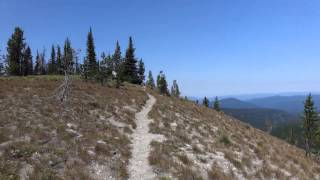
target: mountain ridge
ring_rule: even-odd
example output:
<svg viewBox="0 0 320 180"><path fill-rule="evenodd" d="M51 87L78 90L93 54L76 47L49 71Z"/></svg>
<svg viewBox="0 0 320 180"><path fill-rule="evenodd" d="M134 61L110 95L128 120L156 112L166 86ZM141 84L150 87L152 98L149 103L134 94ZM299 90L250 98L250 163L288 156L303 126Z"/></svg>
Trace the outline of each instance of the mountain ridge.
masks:
<svg viewBox="0 0 320 180"><path fill-rule="evenodd" d="M264 132L223 113L198 105L191 101L160 95L155 91L138 86L126 83L118 89L108 85L104 86L91 82L85 82L79 79L73 79L71 90L67 102L63 104L52 95L62 82L63 76L52 77L46 76L38 77L12 78L0 78L0 83L4 86L0 87L0 143L0 179L16 178L37 179L51 178L56 179L72 179L76 178L89 179L131 179L131 174L128 169L128 162L135 159L136 155L133 150L135 132L140 132L139 120L144 119L150 128L148 133L159 134L166 138L161 142L153 140L150 144L150 152L147 161L152 170L159 179L249 179L281 179L292 178L305 179L320 178L320 167L315 159L305 158L304 151ZM152 107L148 105L148 93L152 95L156 100ZM147 119L144 109L147 105L149 111Z"/></svg>

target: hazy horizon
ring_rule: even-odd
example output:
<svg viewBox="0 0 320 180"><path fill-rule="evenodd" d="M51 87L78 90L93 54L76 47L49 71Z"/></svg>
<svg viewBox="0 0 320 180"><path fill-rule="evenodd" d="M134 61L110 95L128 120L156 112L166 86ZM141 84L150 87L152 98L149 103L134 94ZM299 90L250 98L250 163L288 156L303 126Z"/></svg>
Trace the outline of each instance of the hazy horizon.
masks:
<svg viewBox="0 0 320 180"><path fill-rule="evenodd" d="M320 92L320 40L319 1L285 0L253 1L255 0L235 1L169 1L96 1L72 0L68 1L56 0L41 1L37 0L24 1L12 0L1 0L0 5L1 28L0 39L0 48L2 54L6 49L6 42L13 32L15 26L20 26L25 32L26 42L31 46L34 57L36 51L45 48L49 58L51 45L62 45L66 37L70 38L74 48L82 50L81 57L85 54L86 38L89 27L92 27L98 56L104 51L111 54L114 49L116 40L120 41L123 54L127 45L128 37L133 36L137 56L145 61L146 70L152 70L154 77L160 70L164 71L169 81L170 86L173 79L177 80L183 95L202 97L223 96L231 94L254 94L268 92L280 93L285 92Z"/></svg>

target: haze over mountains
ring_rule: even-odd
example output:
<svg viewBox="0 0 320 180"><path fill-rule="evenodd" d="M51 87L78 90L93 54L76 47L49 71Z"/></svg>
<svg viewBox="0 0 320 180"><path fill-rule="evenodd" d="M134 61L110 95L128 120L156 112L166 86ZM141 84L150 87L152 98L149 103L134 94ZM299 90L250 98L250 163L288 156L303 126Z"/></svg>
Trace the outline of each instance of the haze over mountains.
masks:
<svg viewBox="0 0 320 180"><path fill-rule="evenodd" d="M250 124L255 127L265 131L269 131L274 130L288 124L299 124L301 114L304 106L303 102L305 99L307 93L284 93L280 95L276 95L266 96L269 94L259 94L242 96L238 96L223 98L219 101L222 109L225 113L234 117L242 121ZM316 107L320 107L320 95L313 95ZM210 98L211 102L214 98ZM198 101L201 102L201 100Z"/></svg>
<svg viewBox="0 0 320 180"><path fill-rule="evenodd" d="M298 115L303 111L303 103L308 93L282 93L284 94L272 95L263 94L257 95L259 94L250 95L232 96L222 97L221 100L221 107L224 108L240 109L245 108L265 108L282 110L297 116ZM320 107L320 96L317 92L317 94L312 94L315 102L316 107L319 109ZM210 98L211 101L215 98Z"/></svg>
<svg viewBox="0 0 320 180"><path fill-rule="evenodd" d="M256 105L260 107L266 108L270 108L283 110L287 112L295 115L299 115L303 110L303 103L306 97L307 96L298 95L294 95L296 96L276 96L261 98L252 99L247 101L248 102ZM316 107L319 108L320 106L320 95L313 95Z"/></svg>

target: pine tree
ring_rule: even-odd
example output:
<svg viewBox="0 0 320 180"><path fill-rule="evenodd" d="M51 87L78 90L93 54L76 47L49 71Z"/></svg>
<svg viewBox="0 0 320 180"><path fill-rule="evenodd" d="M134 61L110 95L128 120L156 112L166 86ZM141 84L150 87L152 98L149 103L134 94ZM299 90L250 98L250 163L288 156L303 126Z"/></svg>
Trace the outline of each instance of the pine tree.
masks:
<svg viewBox="0 0 320 180"><path fill-rule="evenodd" d="M98 67L95 50L94 38L93 37L92 29L90 27L90 29L87 36L87 51L86 58L88 61L89 72L89 76L94 77L97 72L97 67Z"/></svg>
<svg viewBox="0 0 320 180"><path fill-rule="evenodd" d="M87 57L84 57L83 64L81 66L81 72L82 70L81 75L85 80L86 81L87 81L89 74L89 68L88 64L89 64L87 59L85 58Z"/></svg>
<svg viewBox="0 0 320 180"><path fill-rule="evenodd" d="M144 61L143 63L142 59L140 59L138 67L139 67L138 70L138 84L140 84L140 85L144 83L145 77L144 73L145 73Z"/></svg>
<svg viewBox="0 0 320 180"><path fill-rule="evenodd" d="M45 53L45 48L41 54L40 52L40 57L41 67L40 65L41 69L41 75L45 75L47 73L46 68Z"/></svg>
<svg viewBox="0 0 320 180"><path fill-rule="evenodd" d="M180 97L180 92L179 87L176 80L175 81L174 79L173 84L171 88L171 96L176 97L176 98Z"/></svg>
<svg viewBox="0 0 320 180"><path fill-rule="evenodd" d="M208 101L207 97L204 97L203 101L203 105L207 107L209 107L209 99Z"/></svg>
<svg viewBox="0 0 320 180"><path fill-rule="evenodd" d="M33 66L32 55L30 47L28 46L24 52L23 60L24 64L24 70L23 75L32 75L33 73Z"/></svg>
<svg viewBox="0 0 320 180"><path fill-rule="evenodd" d="M112 70L116 72L118 74L120 73L120 69L122 61L121 50L118 40L116 43L116 47L113 55L112 56L112 65L113 69Z"/></svg>
<svg viewBox="0 0 320 180"><path fill-rule="evenodd" d="M38 75L41 74L40 65L41 67L40 56L38 51L37 49L36 55L36 59L35 63L34 74Z"/></svg>
<svg viewBox="0 0 320 180"><path fill-rule="evenodd" d="M148 79L146 83L147 87L151 88L152 89L156 88L155 87L155 84L153 76L151 71L149 71L148 75Z"/></svg>
<svg viewBox="0 0 320 180"><path fill-rule="evenodd" d="M221 111L220 107L220 103L218 97L215 97L214 106L213 108L217 111L219 111L217 112Z"/></svg>
<svg viewBox="0 0 320 180"><path fill-rule="evenodd" d="M73 49L72 49L70 40L67 38L64 45L64 49L63 62L63 67L64 71L65 71L69 73L73 72L73 64L74 66L73 58L74 60L73 55Z"/></svg>
<svg viewBox="0 0 320 180"><path fill-rule="evenodd" d="M63 63L62 60L63 62L61 51L61 49L59 45L57 47L57 70L58 74L63 74Z"/></svg>
<svg viewBox="0 0 320 180"><path fill-rule="evenodd" d="M129 43L128 47L126 51L125 60L121 69L121 75L120 75L123 81L126 81L130 83L137 84L139 83L138 73L137 66L137 61L135 57L135 49L133 45L133 41L131 36L129 39Z"/></svg>
<svg viewBox="0 0 320 180"><path fill-rule="evenodd" d="M42 53L40 53L37 51L36 59L36 63L34 71L36 75L42 75L46 74L45 65L45 51L44 49Z"/></svg>
<svg viewBox="0 0 320 180"><path fill-rule="evenodd" d="M3 76L5 74L5 70L4 63L2 62L0 62L0 76Z"/></svg>
<svg viewBox="0 0 320 180"><path fill-rule="evenodd" d="M110 66L111 62L112 64L112 59L110 55L106 56L107 55L103 52L101 55L101 59L99 65L99 71L101 75L101 72L103 76L106 80L107 78L107 77L111 76L112 72L112 70Z"/></svg>
<svg viewBox="0 0 320 180"><path fill-rule="evenodd" d="M304 132L305 146L306 156L310 155L311 150L312 150L315 138L316 130L316 122L318 119L318 114L314 105L314 102L312 98L311 94L309 94L306 99L304 103L303 125Z"/></svg>
<svg viewBox="0 0 320 180"><path fill-rule="evenodd" d="M54 46L52 44L51 53L51 57L50 61L48 65L48 74L56 74L56 63L57 65L56 60L56 55Z"/></svg>
<svg viewBox="0 0 320 180"><path fill-rule="evenodd" d="M169 93L168 87L165 75L162 70L161 72L160 70L160 72L157 78L157 87L160 94L165 95L169 95L167 96L171 95Z"/></svg>
<svg viewBox="0 0 320 180"><path fill-rule="evenodd" d="M6 70L7 70L6 66L5 55L0 54L0 76L2 76L6 74ZM1 53L1 49L0 51Z"/></svg>
<svg viewBox="0 0 320 180"><path fill-rule="evenodd" d="M112 74L112 72L117 72L115 71L115 67L114 65L112 56L109 54L105 57L105 58L107 69L106 68L107 74L111 76Z"/></svg>
<svg viewBox="0 0 320 180"><path fill-rule="evenodd" d="M17 27L16 27L11 37L8 41L7 46L7 58L9 69L9 74L14 75L22 75L23 73L22 67L23 65L23 51L25 47L24 36L23 38L24 33L21 28Z"/></svg>

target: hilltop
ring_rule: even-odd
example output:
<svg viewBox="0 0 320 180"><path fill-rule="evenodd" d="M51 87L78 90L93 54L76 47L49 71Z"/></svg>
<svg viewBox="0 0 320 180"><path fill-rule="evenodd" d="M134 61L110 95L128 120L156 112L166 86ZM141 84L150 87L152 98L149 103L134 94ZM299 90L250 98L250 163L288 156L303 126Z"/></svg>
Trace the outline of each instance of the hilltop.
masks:
<svg viewBox="0 0 320 180"><path fill-rule="evenodd" d="M267 108L277 109L285 111L292 114L296 116L300 116L303 111L303 102L304 102L307 95L307 93L304 95L284 96L279 96L281 95L261 98L256 98L246 101L247 102L253 104L260 107ZM313 95L316 107L319 108L320 106L320 95Z"/></svg>
<svg viewBox="0 0 320 180"><path fill-rule="evenodd" d="M62 76L33 76L25 78L0 78L0 179L72 179L76 177L80 179L133 179L142 174L141 179L148 177L166 179L267 179L273 178L278 179L295 178L302 179L320 179L320 166L314 159L305 158L303 150L291 145L249 125L227 115L185 100L160 95L154 91L136 85L126 84L118 89L89 82L85 82L79 79L74 79L71 88L71 92L66 103L62 103L54 97L54 92L61 83ZM145 169L132 168L135 163L142 165ZM143 174L143 170L147 170L149 174Z"/></svg>
<svg viewBox="0 0 320 180"><path fill-rule="evenodd" d="M244 101L239 100L235 98L225 98L220 101L221 108L239 109L244 109L259 108L258 106Z"/></svg>

